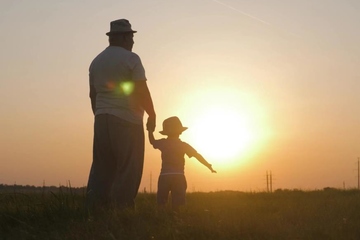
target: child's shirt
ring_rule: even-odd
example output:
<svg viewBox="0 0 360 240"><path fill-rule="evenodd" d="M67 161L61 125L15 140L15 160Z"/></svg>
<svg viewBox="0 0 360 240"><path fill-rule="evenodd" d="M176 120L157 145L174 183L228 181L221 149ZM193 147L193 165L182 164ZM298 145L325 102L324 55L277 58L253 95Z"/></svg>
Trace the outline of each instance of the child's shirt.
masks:
<svg viewBox="0 0 360 240"><path fill-rule="evenodd" d="M187 143L183 142L179 139L158 139L153 144L153 148L161 150L162 166L160 175L175 174L184 174L185 159L184 158L185 154L190 158L195 155L197 151Z"/></svg>

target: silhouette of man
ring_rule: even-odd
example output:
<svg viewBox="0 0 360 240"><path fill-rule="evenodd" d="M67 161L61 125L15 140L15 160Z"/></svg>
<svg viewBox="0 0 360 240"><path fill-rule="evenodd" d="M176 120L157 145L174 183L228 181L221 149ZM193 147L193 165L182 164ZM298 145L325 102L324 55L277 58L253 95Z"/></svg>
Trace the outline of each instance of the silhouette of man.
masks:
<svg viewBox="0 0 360 240"><path fill-rule="evenodd" d="M156 117L151 96L146 81L145 71L139 56L132 52L134 31L127 19L120 19L110 22L110 32L106 33L109 38L109 46L94 58L90 66L89 72L90 95L92 110L95 117L94 124L93 159L88 181L87 192L87 202L89 206L101 206L113 203L120 207L134 207L134 200L137 194L142 175L144 158L144 140L143 117L144 111L148 114L147 129L154 131L156 121Z"/></svg>

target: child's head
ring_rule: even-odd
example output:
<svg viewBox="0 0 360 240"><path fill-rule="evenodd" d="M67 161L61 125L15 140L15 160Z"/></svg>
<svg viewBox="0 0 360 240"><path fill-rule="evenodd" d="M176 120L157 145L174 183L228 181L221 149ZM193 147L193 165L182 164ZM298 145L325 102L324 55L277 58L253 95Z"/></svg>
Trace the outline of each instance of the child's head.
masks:
<svg viewBox="0 0 360 240"><path fill-rule="evenodd" d="M183 127L181 122L178 117L174 116L166 119L163 122L163 130L159 132L164 135L170 136L179 135L184 131L188 128L187 127Z"/></svg>

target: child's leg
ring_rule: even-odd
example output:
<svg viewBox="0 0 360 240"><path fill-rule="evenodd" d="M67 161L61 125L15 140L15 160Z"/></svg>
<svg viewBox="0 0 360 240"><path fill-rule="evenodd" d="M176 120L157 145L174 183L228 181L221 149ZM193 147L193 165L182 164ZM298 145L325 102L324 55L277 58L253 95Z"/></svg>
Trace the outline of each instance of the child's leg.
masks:
<svg viewBox="0 0 360 240"><path fill-rule="evenodd" d="M165 208L166 205L168 200L168 196L170 191L170 187L169 182L167 178L170 175L160 175L158 181L157 201L157 203L159 208Z"/></svg>
<svg viewBox="0 0 360 240"><path fill-rule="evenodd" d="M179 207L185 205L185 200L186 194L187 184L185 176L186 175L180 174L176 175L172 175L173 177L173 184L171 192L172 196L172 208L174 211L178 211Z"/></svg>

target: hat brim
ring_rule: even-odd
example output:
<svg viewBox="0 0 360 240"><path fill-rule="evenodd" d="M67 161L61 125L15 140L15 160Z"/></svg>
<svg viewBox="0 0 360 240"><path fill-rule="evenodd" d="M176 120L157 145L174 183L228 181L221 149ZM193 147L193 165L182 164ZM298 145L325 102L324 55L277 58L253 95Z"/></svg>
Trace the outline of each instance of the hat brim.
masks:
<svg viewBox="0 0 360 240"><path fill-rule="evenodd" d="M122 33L135 33L138 31L124 31L126 32L122 31L109 31L111 32L107 32L106 35L108 36L117 34Z"/></svg>
<svg viewBox="0 0 360 240"><path fill-rule="evenodd" d="M182 127L181 129L170 131L164 131L166 130L159 131L160 134L165 135L176 134L180 134L184 131L188 129L187 127Z"/></svg>

